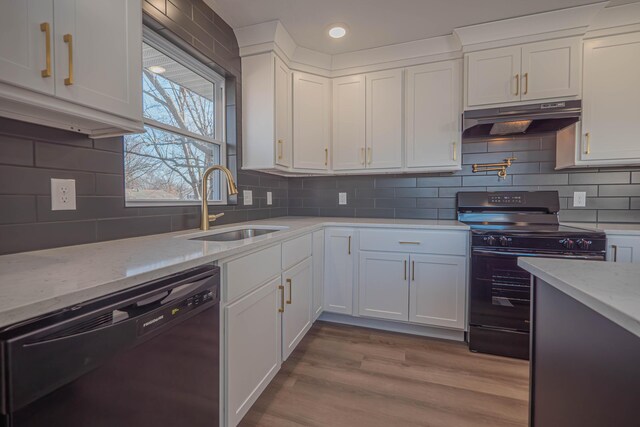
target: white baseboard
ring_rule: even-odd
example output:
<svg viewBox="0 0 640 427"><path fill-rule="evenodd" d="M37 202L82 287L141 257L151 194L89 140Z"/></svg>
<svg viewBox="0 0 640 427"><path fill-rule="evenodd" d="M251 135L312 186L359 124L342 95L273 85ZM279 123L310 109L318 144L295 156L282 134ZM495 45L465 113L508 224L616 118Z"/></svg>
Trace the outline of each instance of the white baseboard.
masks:
<svg viewBox="0 0 640 427"><path fill-rule="evenodd" d="M465 339L465 335L464 331L455 330L405 323L345 315L335 313L323 312L317 320L350 325L401 333L463 342Z"/></svg>

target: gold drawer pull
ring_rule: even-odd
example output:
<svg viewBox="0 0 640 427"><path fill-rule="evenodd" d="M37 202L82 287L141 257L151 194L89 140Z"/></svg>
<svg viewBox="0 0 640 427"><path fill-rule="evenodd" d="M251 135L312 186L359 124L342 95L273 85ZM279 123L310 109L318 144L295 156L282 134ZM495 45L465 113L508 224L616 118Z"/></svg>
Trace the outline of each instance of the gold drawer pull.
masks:
<svg viewBox="0 0 640 427"><path fill-rule="evenodd" d="M453 160L456 161L457 161L457 143L455 142L453 142Z"/></svg>
<svg viewBox="0 0 640 427"><path fill-rule="evenodd" d="M351 236L348 236L348 254L351 255Z"/></svg>
<svg viewBox="0 0 640 427"><path fill-rule="evenodd" d="M284 304L285 306L284 297L285 299L284 295L285 289L283 285L279 285L278 288L281 292L281 305L278 309L279 314L284 312Z"/></svg>
<svg viewBox="0 0 640 427"><path fill-rule="evenodd" d="M73 40L71 34L65 34L63 37L63 41L68 44L68 64L69 68L68 77L64 79L64 84L68 86L74 84L73 69L73 45L72 47Z"/></svg>
<svg viewBox="0 0 640 427"><path fill-rule="evenodd" d="M585 141L586 145L585 150L585 154L588 155L590 154L590 134L591 133L587 132L585 134Z"/></svg>
<svg viewBox="0 0 640 427"><path fill-rule="evenodd" d="M373 148L369 147L367 149L367 164L370 165L371 165L372 161L372 149Z"/></svg>
<svg viewBox="0 0 640 427"><path fill-rule="evenodd" d="M45 33L46 41L45 46L46 52L45 65L45 69L41 70L41 76L44 78L51 77L52 73L51 68L51 30L49 22L45 22L40 24L40 30Z"/></svg>
<svg viewBox="0 0 640 427"><path fill-rule="evenodd" d="M327 166L328 166L328 148L325 148L325 160L324 165Z"/></svg>
<svg viewBox="0 0 640 427"><path fill-rule="evenodd" d="M292 304L292 279L286 279L287 285L288 283L289 291L289 297L287 301L286 300L286 304Z"/></svg>
<svg viewBox="0 0 640 427"><path fill-rule="evenodd" d="M415 281L415 261L412 261L412 279L410 280Z"/></svg>
<svg viewBox="0 0 640 427"><path fill-rule="evenodd" d="M523 94L526 95L528 94L529 78L528 72L524 74L525 84L525 88Z"/></svg>
<svg viewBox="0 0 640 427"><path fill-rule="evenodd" d="M617 262L618 246L616 245L611 245L612 250L613 254L613 262Z"/></svg>
<svg viewBox="0 0 640 427"><path fill-rule="evenodd" d="M404 260L404 280L407 280L407 260Z"/></svg>
<svg viewBox="0 0 640 427"><path fill-rule="evenodd" d="M416 245L420 245L420 242L416 241L399 241L399 244L405 244Z"/></svg>
<svg viewBox="0 0 640 427"><path fill-rule="evenodd" d="M282 159L283 155L283 141L282 139L278 139L278 159Z"/></svg>
<svg viewBox="0 0 640 427"><path fill-rule="evenodd" d="M518 74L515 75L516 83L516 89L515 96L518 96L520 91L520 75Z"/></svg>

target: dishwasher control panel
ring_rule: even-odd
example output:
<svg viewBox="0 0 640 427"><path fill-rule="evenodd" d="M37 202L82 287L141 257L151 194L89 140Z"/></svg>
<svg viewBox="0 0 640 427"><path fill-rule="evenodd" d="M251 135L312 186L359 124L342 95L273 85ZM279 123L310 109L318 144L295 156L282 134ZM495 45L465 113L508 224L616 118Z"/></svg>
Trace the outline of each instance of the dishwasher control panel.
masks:
<svg viewBox="0 0 640 427"><path fill-rule="evenodd" d="M144 335L172 322L203 305L217 301L216 288L203 291L178 301L173 302L142 316L137 319L137 332L138 336Z"/></svg>

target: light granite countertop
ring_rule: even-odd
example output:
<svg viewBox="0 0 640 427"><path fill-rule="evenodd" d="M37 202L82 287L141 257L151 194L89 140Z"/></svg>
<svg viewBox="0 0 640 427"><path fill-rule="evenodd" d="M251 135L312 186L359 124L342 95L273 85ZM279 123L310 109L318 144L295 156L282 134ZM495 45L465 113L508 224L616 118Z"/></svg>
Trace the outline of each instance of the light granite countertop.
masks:
<svg viewBox="0 0 640 427"><path fill-rule="evenodd" d="M536 276L627 330L640 337L640 264L635 263L616 263L600 261L592 261L534 258L518 258L518 265Z"/></svg>
<svg viewBox="0 0 640 427"><path fill-rule="evenodd" d="M263 247L329 226L357 226L399 228L469 230L467 225L451 220L421 220L302 217L281 217L272 219L212 227L210 231L191 230L104 242L0 256L0 328L96 298L210 262L219 260ZM282 227L280 231L261 236L234 242L211 242L188 240L194 237L251 226L262 227Z"/></svg>
<svg viewBox="0 0 640 427"><path fill-rule="evenodd" d="M609 235L613 235L640 236L640 223L567 223L563 222L564 225L586 229L596 231L604 232Z"/></svg>

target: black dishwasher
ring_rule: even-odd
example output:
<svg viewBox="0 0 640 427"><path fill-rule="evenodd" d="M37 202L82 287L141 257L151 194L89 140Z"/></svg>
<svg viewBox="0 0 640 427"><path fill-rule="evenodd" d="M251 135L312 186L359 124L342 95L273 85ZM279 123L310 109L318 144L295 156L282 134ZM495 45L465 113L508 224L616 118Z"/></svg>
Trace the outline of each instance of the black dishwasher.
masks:
<svg viewBox="0 0 640 427"><path fill-rule="evenodd" d="M0 332L0 387L0 426L7 427L134 427L219 426L219 299L220 275L218 266L206 265L189 270L7 328Z"/></svg>

